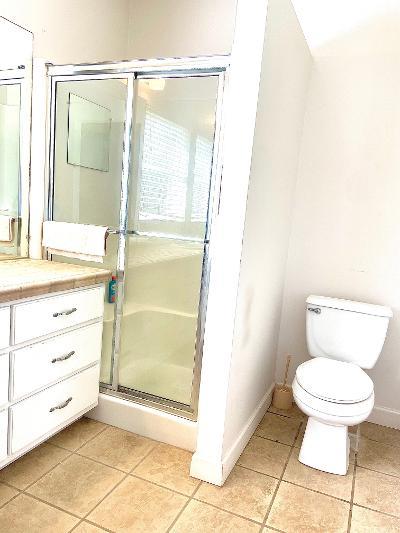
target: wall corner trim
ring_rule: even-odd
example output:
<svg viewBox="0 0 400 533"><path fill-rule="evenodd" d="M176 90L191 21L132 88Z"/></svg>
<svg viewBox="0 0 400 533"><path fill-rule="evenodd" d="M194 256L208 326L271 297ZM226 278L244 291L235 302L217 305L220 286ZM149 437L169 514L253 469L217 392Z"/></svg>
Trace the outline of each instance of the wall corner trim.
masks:
<svg viewBox="0 0 400 533"><path fill-rule="evenodd" d="M261 420L272 402L272 398L275 386L275 382L273 382L247 421L238 437L231 447L222 459L222 474L223 482L226 480L236 463L247 444L254 433Z"/></svg>
<svg viewBox="0 0 400 533"><path fill-rule="evenodd" d="M191 476L216 485L222 486L232 470L241 454L257 427L271 403L275 384L273 382L251 415L234 443L223 458L218 462L211 461L206 458L202 458L197 452L193 455L190 472Z"/></svg>

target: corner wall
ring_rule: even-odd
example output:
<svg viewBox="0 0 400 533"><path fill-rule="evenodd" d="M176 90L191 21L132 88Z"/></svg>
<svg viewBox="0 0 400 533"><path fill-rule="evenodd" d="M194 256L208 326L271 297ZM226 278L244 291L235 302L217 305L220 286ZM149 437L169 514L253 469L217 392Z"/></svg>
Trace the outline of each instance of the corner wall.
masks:
<svg viewBox="0 0 400 533"><path fill-rule="evenodd" d="M311 56L290 0L269 0L267 16L267 26L262 65L262 69L246 216L231 368L224 439L223 456L224 466L230 470L250 437L270 402L275 380L275 366L286 265L299 154L308 86L312 63Z"/></svg>
<svg viewBox="0 0 400 533"><path fill-rule="evenodd" d="M296 181L306 96L312 60L290 0L272 0L268 2L258 1L258 11L249 15L244 0L238 3L237 26L232 56L229 103L226 113L221 209L217 221L219 242L213 244L219 252L213 261L207 317L200 396L197 449L192 461L191 475L215 484L223 484L268 406L275 380L275 360L294 191ZM266 29L262 27L261 16L266 14ZM255 68L260 69L261 79L256 79ZM255 36L250 48L250 33Z"/></svg>
<svg viewBox="0 0 400 533"><path fill-rule="evenodd" d="M375 384L375 408L370 420L382 424L400 428L400 367L399 363L400 329L400 150L400 75L399 42L393 37L400 32L400 9L396 5L394 11L383 17L375 16L370 22L338 36L319 51L312 74L304 130L284 300L278 354L277 379L282 380L286 352L294 354L291 379L298 364L308 359L305 332L305 300L309 293L387 305L394 311L383 351L374 369L368 371Z"/></svg>

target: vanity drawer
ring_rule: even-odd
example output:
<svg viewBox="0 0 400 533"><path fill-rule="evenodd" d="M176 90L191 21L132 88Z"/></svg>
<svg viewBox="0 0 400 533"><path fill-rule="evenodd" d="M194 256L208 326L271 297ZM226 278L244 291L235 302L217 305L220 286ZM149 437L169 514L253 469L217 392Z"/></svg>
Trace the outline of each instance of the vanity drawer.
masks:
<svg viewBox="0 0 400 533"><path fill-rule="evenodd" d="M0 411L0 462L4 460L7 456L7 447L8 427L8 409Z"/></svg>
<svg viewBox="0 0 400 533"><path fill-rule="evenodd" d="M13 375L11 391L13 400L20 398L85 367L92 363L99 362L102 342L102 323L96 323L39 343L17 350L12 354L13 370Z"/></svg>
<svg viewBox="0 0 400 533"><path fill-rule="evenodd" d="M11 407L11 453L17 452L43 436L49 434L81 412L97 404L99 392L99 364L86 370L43 391Z"/></svg>
<svg viewBox="0 0 400 533"><path fill-rule="evenodd" d="M28 340L45 335L103 316L104 298L104 287L100 286L91 289L67 293L62 295L47 298L21 304L15 306L15 344L21 343Z"/></svg>
<svg viewBox="0 0 400 533"><path fill-rule="evenodd" d="M9 375L9 354L8 353L4 354L0 354L0 408L4 406L4 405L8 403Z"/></svg>
<svg viewBox="0 0 400 533"><path fill-rule="evenodd" d="M10 307L0 308L0 350L9 346L10 336Z"/></svg>

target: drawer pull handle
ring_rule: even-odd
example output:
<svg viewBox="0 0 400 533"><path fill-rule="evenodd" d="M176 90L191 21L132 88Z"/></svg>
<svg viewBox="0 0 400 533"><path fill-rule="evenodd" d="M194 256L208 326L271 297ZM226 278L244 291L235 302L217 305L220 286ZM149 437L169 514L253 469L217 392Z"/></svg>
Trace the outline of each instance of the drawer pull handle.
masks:
<svg viewBox="0 0 400 533"><path fill-rule="evenodd" d="M74 398L70 397L69 398L60 404L51 408L50 408L49 412L51 413L55 411L55 410L59 410L64 408L68 406L68 405L72 400Z"/></svg>
<svg viewBox="0 0 400 533"><path fill-rule="evenodd" d="M70 359L75 353L75 351L72 351L66 354L52 359L51 362L52 363L61 362Z"/></svg>
<svg viewBox="0 0 400 533"><path fill-rule="evenodd" d="M66 316L70 315L78 310L76 309L78 308L73 308L59 312L57 312L53 313L53 317Z"/></svg>

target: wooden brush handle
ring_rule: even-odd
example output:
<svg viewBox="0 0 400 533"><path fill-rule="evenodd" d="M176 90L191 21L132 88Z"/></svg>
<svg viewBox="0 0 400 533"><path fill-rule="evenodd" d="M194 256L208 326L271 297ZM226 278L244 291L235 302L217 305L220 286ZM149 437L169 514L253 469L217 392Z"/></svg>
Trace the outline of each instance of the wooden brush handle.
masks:
<svg viewBox="0 0 400 533"><path fill-rule="evenodd" d="M287 379L289 368L290 363L291 359L291 355L288 355L287 358L285 373L283 385L286 386Z"/></svg>

